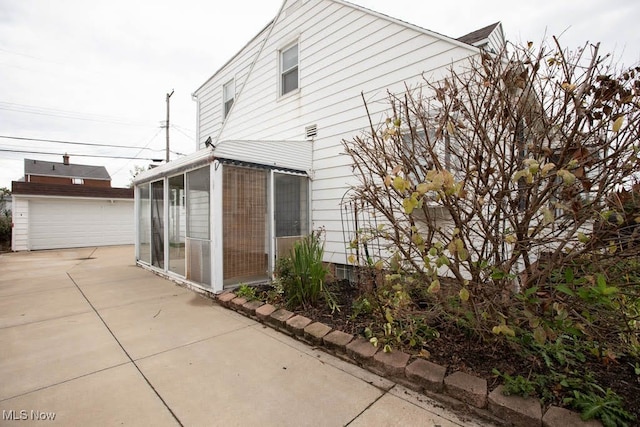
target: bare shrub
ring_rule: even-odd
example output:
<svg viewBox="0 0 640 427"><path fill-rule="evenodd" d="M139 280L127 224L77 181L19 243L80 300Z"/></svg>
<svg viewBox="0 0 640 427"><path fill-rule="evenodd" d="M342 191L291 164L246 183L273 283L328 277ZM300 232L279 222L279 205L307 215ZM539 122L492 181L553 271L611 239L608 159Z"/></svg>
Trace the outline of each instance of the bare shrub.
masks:
<svg viewBox="0 0 640 427"><path fill-rule="evenodd" d="M404 94L389 94L388 120L380 124L372 122L368 134L343 142L360 182L353 190L354 198L375 212L379 227L362 227L360 238L352 242L352 248L374 240L386 250L386 257L350 260L393 275L401 274L407 287L426 289L436 300L448 302L447 311L465 315L470 327L484 336L513 336L517 327L534 331L539 342L555 338L555 316L569 318L574 329L597 340L637 341L638 283L628 275L640 270L636 223L622 205L614 203L615 195L630 189L640 170L638 157L640 124L640 67L621 70L612 67L594 44L574 52L563 50L556 40L550 47L513 46L498 55L484 53L470 60L468 68L452 70L445 79L408 88ZM606 332L602 322L586 318L581 310L601 307L608 323ZM563 277L570 267L579 276L568 283ZM601 296L585 296L600 285ZM593 298L604 298L606 305L594 304ZM612 275L612 265L626 270ZM623 231L619 228L624 224L632 226Z"/></svg>

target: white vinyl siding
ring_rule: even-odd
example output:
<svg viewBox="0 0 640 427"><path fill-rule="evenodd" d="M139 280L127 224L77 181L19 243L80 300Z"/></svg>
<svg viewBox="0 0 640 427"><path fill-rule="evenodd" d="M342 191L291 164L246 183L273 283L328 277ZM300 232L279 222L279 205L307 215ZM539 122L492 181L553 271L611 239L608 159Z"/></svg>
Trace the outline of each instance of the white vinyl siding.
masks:
<svg viewBox="0 0 640 427"><path fill-rule="evenodd" d="M12 220L13 224L12 235L12 250L15 251L29 250L29 243L28 239L29 233L29 203L28 199L23 198L13 195L12 200L13 209L12 210Z"/></svg>
<svg viewBox="0 0 640 427"><path fill-rule="evenodd" d="M384 112L388 110L387 91L402 92L406 84L413 88L421 84L423 75L430 80L440 79L450 67L463 67L476 50L458 42L340 2L327 0L307 2L277 21L249 78L245 83L220 136L220 141L247 140L283 140L298 141L303 139L306 126L317 123L318 137L313 141L312 218L314 228L324 227L326 231L325 261L346 263L339 204L344 194L356 181L350 165L350 158L344 154L342 141L351 139L369 128L362 97L367 101L374 123L385 119ZM279 89L273 82L280 78L280 66L273 56L294 37L303 49L298 50L299 63L304 65L304 72L299 75L299 96L280 97ZM201 110L201 121L207 115ZM206 95L202 94L201 102L205 102Z"/></svg>
<svg viewBox="0 0 640 427"><path fill-rule="evenodd" d="M488 36L488 46L490 50L496 53L500 52L504 47L505 43L504 42L504 36L501 24Z"/></svg>

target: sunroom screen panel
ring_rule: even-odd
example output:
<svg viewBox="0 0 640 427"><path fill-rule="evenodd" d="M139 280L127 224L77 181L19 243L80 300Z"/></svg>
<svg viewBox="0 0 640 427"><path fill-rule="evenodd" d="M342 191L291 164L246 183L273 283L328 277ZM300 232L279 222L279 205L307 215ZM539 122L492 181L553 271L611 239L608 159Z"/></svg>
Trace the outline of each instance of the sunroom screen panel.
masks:
<svg viewBox="0 0 640 427"><path fill-rule="evenodd" d="M187 265L186 278L209 287L211 283L210 225L211 220L210 203L210 166L187 172L187 225L186 248Z"/></svg>
<svg viewBox="0 0 640 427"><path fill-rule="evenodd" d="M181 276L185 276L185 246L186 220L185 189L184 174L180 174L169 178L169 219L168 223L169 227L169 270Z"/></svg>
<svg viewBox="0 0 640 427"><path fill-rule="evenodd" d="M151 251L152 261L152 265L160 268L164 268L164 194L164 181L161 180L151 183L151 242L152 246Z"/></svg>
<svg viewBox="0 0 640 427"><path fill-rule="evenodd" d="M266 170L224 165L223 171L223 242L224 284L236 284L242 282L250 282L268 279L268 254L267 225L268 215L267 190L268 174Z"/></svg>

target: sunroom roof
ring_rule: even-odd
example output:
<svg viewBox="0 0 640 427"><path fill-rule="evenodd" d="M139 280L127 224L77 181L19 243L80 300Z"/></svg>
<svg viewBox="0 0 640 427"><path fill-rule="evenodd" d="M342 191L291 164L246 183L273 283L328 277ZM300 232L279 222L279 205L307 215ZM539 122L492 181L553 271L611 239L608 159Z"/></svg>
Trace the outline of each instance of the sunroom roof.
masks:
<svg viewBox="0 0 640 427"><path fill-rule="evenodd" d="M165 176L173 175L203 166L217 159L247 164L259 165L268 167L308 173L312 170L312 141L307 140L295 141L242 140L225 140L218 143L213 147L200 150L179 159L140 173L134 180L134 184L146 182Z"/></svg>

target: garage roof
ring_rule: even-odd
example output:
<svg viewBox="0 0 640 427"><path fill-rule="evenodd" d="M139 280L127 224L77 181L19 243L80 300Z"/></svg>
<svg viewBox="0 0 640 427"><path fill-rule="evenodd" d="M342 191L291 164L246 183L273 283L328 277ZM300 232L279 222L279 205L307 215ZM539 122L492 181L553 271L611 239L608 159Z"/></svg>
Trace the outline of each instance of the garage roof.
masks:
<svg viewBox="0 0 640 427"><path fill-rule="evenodd" d="M81 185L67 185L40 183L22 182L12 181L12 194L19 195L42 196L93 198L124 199L133 199L134 195L133 188L94 187Z"/></svg>

